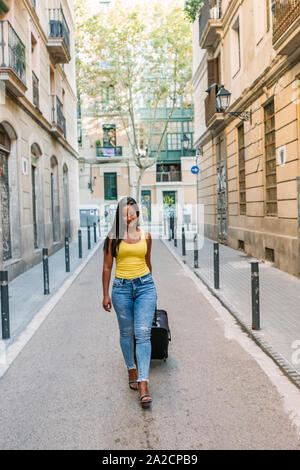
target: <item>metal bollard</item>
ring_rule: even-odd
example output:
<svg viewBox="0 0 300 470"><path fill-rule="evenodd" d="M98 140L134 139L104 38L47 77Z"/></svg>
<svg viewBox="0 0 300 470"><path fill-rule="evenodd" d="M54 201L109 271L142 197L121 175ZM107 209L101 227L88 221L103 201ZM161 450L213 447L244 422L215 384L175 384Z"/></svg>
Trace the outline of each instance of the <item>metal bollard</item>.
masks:
<svg viewBox="0 0 300 470"><path fill-rule="evenodd" d="M260 312L259 289L259 266L258 262L251 262L251 273L252 295L252 329L255 330L260 330Z"/></svg>
<svg viewBox="0 0 300 470"><path fill-rule="evenodd" d="M1 296L1 308L2 330L2 339L9 339L10 337L10 328L9 309L9 305L8 282L8 271L0 271Z"/></svg>
<svg viewBox="0 0 300 470"><path fill-rule="evenodd" d="M175 217L171 217L170 220L170 238L173 239L174 239L174 231L175 221Z"/></svg>
<svg viewBox="0 0 300 470"><path fill-rule="evenodd" d="M182 256L186 256L186 245L185 234L185 230L183 226L182 229Z"/></svg>
<svg viewBox="0 0 300 470"><path fill-rule="evenodd" d="M161 212L159 214L159 238L162 238L163 234L163 220Z"/></svg>
<svg viewBox="0 0 300 470"><path fill-rule="evenodd" d="M49 275L48 256L48 248L43 248L43 270L44 288L44 295L48 295L49 293Z"/></svg>
<svg viewBox="0 0 300 470"><path fill-rule="evenodd" d="M68 237L65 237L65 256L66 268L66 272L70 272L70 262L69 245L69 241Z"/></svg>
<svg viewBox="0 0 300 470"><path fill-rule="evenodd" d="M82 258L82 231L80 230L78 230L78 244L79 254L79 258Z"/></svg>
<svg viewBox="0 0 300 470"><path fill-rule="evenodd" d="M198 235L197 232L194 236L194 268L198 268Z"/></svg>
<svg viewBox="0 0 300 470"><path fill-rule="evenodd" d="M94 243L98 242L97 241L96 228L96 223L95 221L93 225L94 227Z"/></svg>
<svg viewBox="0 0 300 470"><path fill-rule="evenodd" d="M177 217L175 217L174 220L174 246L177 247Z"/></svg>
<svg viewBox="0 0 300 470"><path fill-rule="evenodd" d="M214 243L214 287L215 289L219 289L219 245L218 243Z"/></svg>
<svg viewBox="0 0 300 470"><path fill-rule="evenodd" d="M91 244L90 231L90 227L88 224L87 228L87 232L88 238L87 236L88 240L88 249L91 249Z"/></svg>

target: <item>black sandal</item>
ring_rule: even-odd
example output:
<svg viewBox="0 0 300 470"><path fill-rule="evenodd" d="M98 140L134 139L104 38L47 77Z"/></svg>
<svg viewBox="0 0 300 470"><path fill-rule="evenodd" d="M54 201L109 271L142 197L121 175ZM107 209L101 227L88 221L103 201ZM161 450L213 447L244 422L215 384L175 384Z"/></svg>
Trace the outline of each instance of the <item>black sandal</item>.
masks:
<svg viewBox="0 0 300 470"><path fill-rule="evenodd" d="M140 397L140 401L143 408L145 408L149 407L152 401L152 399L150 395L151 394L145 394L141 396ZM150 400L143 401L144 398L148 397L146 398L148 398L149 396Z"/></svg>
<svg viewBox="0 0 300 470"><path fill-rule="evenodd" d="M138 383L137 381L129 381L129 385L130 389L134 390L138 390ZM137 387L131 387L133 386L130 386L134 384L137 385Z"/></svg>

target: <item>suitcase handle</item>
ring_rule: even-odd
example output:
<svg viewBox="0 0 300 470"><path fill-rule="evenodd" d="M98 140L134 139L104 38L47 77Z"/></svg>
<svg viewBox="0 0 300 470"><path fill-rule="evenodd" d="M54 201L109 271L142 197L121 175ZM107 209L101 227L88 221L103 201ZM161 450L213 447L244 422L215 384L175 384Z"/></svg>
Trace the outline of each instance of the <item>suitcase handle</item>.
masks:
<svg viewBox="0 0 300 470"><path fill-rule="evenodd" d="M157 323L157 302L155 308L154 321L153 323L156 327Z"/></svg>

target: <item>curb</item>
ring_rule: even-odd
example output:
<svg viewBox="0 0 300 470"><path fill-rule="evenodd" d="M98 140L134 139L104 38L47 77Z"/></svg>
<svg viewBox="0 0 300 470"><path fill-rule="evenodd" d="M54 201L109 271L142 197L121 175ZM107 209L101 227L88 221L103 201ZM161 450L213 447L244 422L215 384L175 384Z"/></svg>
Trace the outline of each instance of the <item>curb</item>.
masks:
<svg viewBox="0 0 300 470"><path fill-rule="evenodd" d="M251 327L240 319L238 314L226 299L221 295L203 279L199 273L195 270L191 264L181 258L179 254L169 245L165 239L161 238L161 240L170 252L178 262L183 264L189 268L193 273L211 293L215 297L216 297L221 304L235 319L239 325L258 346L271 358L292 383L300 389L300 375L289 363L285 358L285 357L275 351L269 343L260 337L259 333L253 331Z"/></svg>
<svg viewBox="0 0 300 470"><path fill-rule="evenodd" d="M0 379L5 375L10 366L25 346L30 340L63 296L68 289L87 265L98 249L102 246L104 239L100 239L96 245L92 248L90 252L82 262L68 278L63 283L60 287L51 297L41 309L36 314L15 340L6 347L5 340L0 340Z"/></svg>

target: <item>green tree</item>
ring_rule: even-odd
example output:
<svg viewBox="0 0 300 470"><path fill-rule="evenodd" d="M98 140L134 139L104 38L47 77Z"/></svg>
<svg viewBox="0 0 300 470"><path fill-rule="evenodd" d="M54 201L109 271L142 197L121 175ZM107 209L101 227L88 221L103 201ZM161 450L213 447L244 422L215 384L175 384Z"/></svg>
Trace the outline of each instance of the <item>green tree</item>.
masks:
<svg viewBox="0 0 300 470"><path fill-rule="evenodd" d="M204 1L205 0L187 0L185 3L184 11L187 18L190 22L194 22L199 15L201 11Z"/></svg>
<svg viewBox="0 0 300 470"><path fill-rule="evenodd" d="M154 165L160 152L170 119L180 97L184 95L190 86L192 70L192 50L191 27L184 14L182 0L141 0L135 1L115 0L112 7L105 11L87 18L83 11L81 2L77 0L75 5L77 20L77 35L76 40L78 89L89 96L96 99L101 93L102 87L112 86L113 93L110 92L109 111L119 117L126 132L135 163L139 170L136 199L140 201L140 190L142 179L146 169ZM140 148L139 135L140 125L138 110L142 101L151 111L151 125L143 127L144 147ZM168 115L162 126L160 139L154 141L153 136L159 120L159 110L168 99L170 103Z"/></svg>

